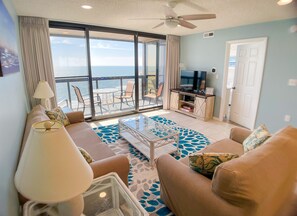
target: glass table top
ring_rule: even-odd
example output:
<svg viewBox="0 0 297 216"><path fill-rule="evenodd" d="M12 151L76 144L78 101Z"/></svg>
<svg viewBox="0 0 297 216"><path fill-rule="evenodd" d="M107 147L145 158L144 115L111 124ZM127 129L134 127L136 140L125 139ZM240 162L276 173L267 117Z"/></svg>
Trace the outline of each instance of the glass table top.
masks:
<svg viewBox="0 0 297 216"><path fill-rule="evenodd" d="M141 115L132 116L119 119L119 123L124 125L130 129L134 130L151 140L155 140L157 139L169 137L178 133L179 132L175 130L169 126L166 125L155 121L150 118L140 114Z"/></svg>

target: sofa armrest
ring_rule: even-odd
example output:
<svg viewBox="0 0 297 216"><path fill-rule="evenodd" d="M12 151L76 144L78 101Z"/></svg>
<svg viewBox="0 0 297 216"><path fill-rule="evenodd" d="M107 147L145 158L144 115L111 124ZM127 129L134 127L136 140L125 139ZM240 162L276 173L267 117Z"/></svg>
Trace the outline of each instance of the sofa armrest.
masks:
<svg viewBox="0 0 297 216"><path fill-rule="evenodd" d="M177 161L169 155L162 155L157 161L157 169L160 181L161 193L161 198L165 203L176 215L183 216L209 215L211 216L217 215L226 215L230 216L235 215L243 215L240 209L228 203L213 193L211 187L211 180L200 174L192 170L187 166Z"/></svg>
<svg viewBox="0 0 297 216"><path fill-rule="evenodd" d="M252 133L252 131L244 128L239 127L235 127L231 129L230 134L230 139L232 139L232 140L242 144L245 139Z"/></svg>
<svg viewBox="0 0 297 216"><path fill-rule="evenodd" d="M96 178L109 173L112 172L116 172L126 185L128 186L128 175L130 167L130 165L129 161L127 157L123 155L117 155L104 159L100 160L90 163L90 165L92 169L94 174L94 178Z"/></svg>
<svg viewBox="0 0 297 216"><path fill-rule="evenodd" d="M73 112L65 113L69 120L71 124L82 122L84 122L85 121L83 112L81 111L75 111Z"/></svg>

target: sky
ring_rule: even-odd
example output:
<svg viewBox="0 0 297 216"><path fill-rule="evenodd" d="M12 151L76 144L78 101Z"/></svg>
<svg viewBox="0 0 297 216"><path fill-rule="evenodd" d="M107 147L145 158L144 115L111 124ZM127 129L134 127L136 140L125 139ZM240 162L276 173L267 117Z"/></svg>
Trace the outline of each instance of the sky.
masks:
<svg viewBox="0 0 297 216"><path fill-rule="evenodd" d="M134 66L134 43L132 42L114 41L108 40L90 39L91 56L91 60L92 66ZM63 37L51 36L51 44L53 56L54 65L58 65L62 67L67 66L87 66L86 49L86 39L84 38ZM139 65L142 66L142 46L139 46Z"/></svg>

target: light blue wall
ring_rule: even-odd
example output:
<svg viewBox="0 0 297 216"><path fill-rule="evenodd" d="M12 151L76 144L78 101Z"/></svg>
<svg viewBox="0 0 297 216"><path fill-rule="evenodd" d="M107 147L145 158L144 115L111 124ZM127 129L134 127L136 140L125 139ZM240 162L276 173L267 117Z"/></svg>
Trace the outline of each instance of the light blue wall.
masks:
<svg viewBox="0 0 297 216"><path fill-rule="evenodd" d="M17 194L13 180L18 158L19 150L25 122L27 110L27 103L22 68L20 72L2 77L0 77L0 150L0 216L13 216L18 215L19 206ZM3 0L3 1L15 22L17 30L18 23L16 14L13 6L11 0ZM19 57L21 61L20 50L19 52ZM4 30L0 29L0 34ZM19 37L18 42L19 44Z"/></svg>
<svg viewBox="0 0 297 216"><path fill-rule="evenodd" d="M291 87L287 85L289 78L297 79L297 33L289 33L290 26L297 24L297 19L286 20L243 26L239 27L219 30L215 31L215 38L203 39L201 34L195 34L181 37L181 58L180 62L185 64L187 69L204 69L209 71L212 67L216 67L219 78L215 80L215 76L208 75L209 81L208 86L215 87L216 100L214 116L219 117L219 113L221 98L221 92L223 80L223 74L225 57L226 41L262 37L268 37L267 53L259 105L256 122L256 126L264 122L272 132L273 132L289 124L297 127L297 87ZM284 115L291 114L291 122L288 123L284 122Z"/></svg>

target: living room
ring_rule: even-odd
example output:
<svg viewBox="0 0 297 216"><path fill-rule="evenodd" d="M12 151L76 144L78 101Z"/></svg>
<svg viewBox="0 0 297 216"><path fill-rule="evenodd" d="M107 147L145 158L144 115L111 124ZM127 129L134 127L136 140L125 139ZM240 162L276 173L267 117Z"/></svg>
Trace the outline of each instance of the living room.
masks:
<svg viewBox="0 0 297 216"><path fill-rule="evenodd" d="M155 29L151 29L160 21L149 22L144 25L146 30L137 30L136 25L143 26L143 20L136 20L125 29L161 35L180 35L180 45L179 66L189 70L198 70L207 71L207 87L214 88L215 99L213 115L217 124L221 124L220 120L224 119L224 114L222 103L226 96L223 91L226 80L226 74L227 44L233 42L239 44L244 40L256 38L266 38L267 42L264 66L256 114L254 118L254 126L251 130L264 123L271 133L275 133L279 130L289 125L297 127L296 73L297 63L296 59L297 41L296 27L297 23L297 13L296 0L284 6L277 5L277 1L270 1L262 2L259 7L257 1L246 3L241 2L240 9L240 13L247 18L241 20L230 7L225 5L227 21L221 23L220 11L221 3L214 1L209 5L200 1L184 1L207 7L209 13L217 13L217 18L212 20L190 21L198 26L196 30L179 27L183 30L172 29L164 25ZM2 150L1 152L0 215L19 215L19 207L18 194L14 184L14 177L19 161L19 156L27 115L32 110L25 79L23 60L24 56L21 55L21 39L17 32L17 40L20 66L20 71L0 77L1 119L0 133ZM63 21L73 23L90 24L94 25L94 16L85 11L79 12L89 20L68 19L60 17L65 8L60 9L54 18L55 10L54 3L43 2L45 10L51 11L52 15L42 15L42 12L34 11L34 0L31 5L17 1L2 0L15 24L16 33L19 28L18 16L35 16L49 18L50 21ZM154 111L159 114L169 112L168 118L176 116L176 122L180 118L185 121L184 125L194 125L197 120L165 109ZM180 3L174 10L179 14L189 14L202 12ZM154 13L160 17L164 16L162 5L166 5L166 1L146 1L145 4L152 2L161 8ZM117 20L118 15L113 15L117 21L118 25L102 24L96 26L119 28L121 22L126 22L120 16ZM131 18L153 18L150 11L146 9L144 13ZM102 7L118 7L115 0L110 3L101 1ZM130 1L126 5L128 12L134 4L141 4L142 1ZM203 37L205 32L213 32L214 36L206 38ZM254 19L261 13L268 15L260 20ZM73 1L74 7L80 7L80 1ZM114 116L104 120L104 122L113 121ZM233 25L228 26L229 21L238 21ZM198 30L203 27L210 25L206 30ZM24 11L19 13L21 4ZM215 68L215 73L211 73L212 68ZM78 12L71 15L76 17ZM248 6L248 10L241 9ZM186 7L190 12L184 11ZM234 5L239 4L237 0ZM92 123L98 126L97 122Z"/></svg>

